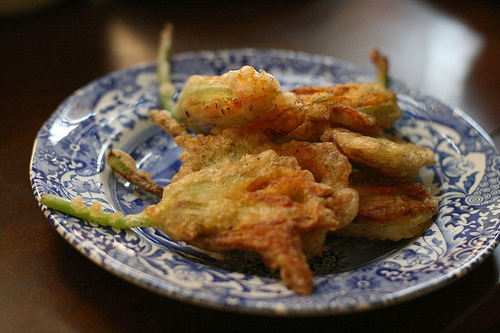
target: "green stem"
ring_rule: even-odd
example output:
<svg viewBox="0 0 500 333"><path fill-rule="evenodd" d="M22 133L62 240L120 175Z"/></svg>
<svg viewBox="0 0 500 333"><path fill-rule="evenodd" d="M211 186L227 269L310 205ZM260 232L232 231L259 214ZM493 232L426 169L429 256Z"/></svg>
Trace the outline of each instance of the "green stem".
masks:
<svg viewBox="0 0 500 333"><path fill-rule="evenodd" d="M376 67L376 72L377 70L375 81L386 87L388 86L388 62L387 58L379 53L377 49L372 49L370 53L370 58Z"/></svg>
<svg viewBox="0 0 500 333"><path fill-rule="evenodd" d="M159 49L157 60L158 87L161 101L163 108L171 112L172 112L175 103L173 99L176 91L171 79L171 72L170 57L172 42L172 35L173 27L171 24L167 24L161 33Z"/></svg>
<svg viewBox="0 0 500 333"><path fill-rule="evenodd" d="M155 183L152 179L151 174L137 168L135 160L129 154L117 149L110 149L107 154L106 159L107 164L108 164L113 172L118 174L131 183L142 190L155 195L161 198L163 193L163 187Z"/></svg>
<svg viewBox="0 0 500 333"><path fill-rule="evenodd" d="M53 194L45 194L41 194L40 203L51 209L82 219L96 223L102 226L108 226L121 229L126 229L136 227L154 227L158 224L150 219L143 213L129 215L125 216L115 213L110 213L104 212L98 203L94 203L92 207L85 206L78 198L71 201Z"/></svg>

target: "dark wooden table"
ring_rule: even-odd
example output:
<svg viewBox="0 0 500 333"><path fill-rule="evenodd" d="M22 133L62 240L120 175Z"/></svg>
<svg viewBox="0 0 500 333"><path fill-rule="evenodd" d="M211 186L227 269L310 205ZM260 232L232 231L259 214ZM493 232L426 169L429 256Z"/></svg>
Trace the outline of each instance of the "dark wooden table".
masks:
<svg viewBox="0 0 500 333"><path fill-rule="evenodd" d="M473 332L500 329L500 294L498 290L500 257L499 250L464 277L433 293L392 307L350 315L313 318L276 318L227 313L186 304L156 295L117 278L86 259L57 234L41 212L31 191L28 174L30 155L36 133L46 119L66 97L82 86L112 71L155 59L159 32L166 21L174 22L176 39L173 52L246 47L289 49L333 56L367 68L371 67L367 54L371 47L377 47L390 56L390 74L413 87L466 111L500 144L499 80L500 76L500 10L494 1L319 1L232 1L228 2L191 0L175 6L163 1L63 1L35 12L1 17L0 22L0 274L0 332L82 332L161 331L174 332L216 330L265 331L326 330L363 331L440 331L448 327L472 328ZM482 296L487 296L486 307L480 307ZM463 313L473 313L467 322Z"/></svg>

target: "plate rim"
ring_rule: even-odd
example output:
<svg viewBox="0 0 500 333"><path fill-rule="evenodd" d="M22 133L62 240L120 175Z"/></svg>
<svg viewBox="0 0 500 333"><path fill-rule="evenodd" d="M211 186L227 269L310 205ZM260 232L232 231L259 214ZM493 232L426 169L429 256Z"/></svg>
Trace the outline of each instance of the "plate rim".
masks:
<svg viewBox="0 0 500 333"><path fill-rule="evenodd" d="M156 65L156 62L148 62L111 72L88 83L71 94L56 108L42 125L35 139L30 160L30 181L34 194L43 213L60 235L86 257L102 268L135 285L170 298L195 305L209 308L242 313L249 313L274 316L278 315L311 316L350 313L389 306L430 293L447 285L455 280L467 274L491 254L500 241L500 231L492 241L470 260L463 265L456 268L452 271L431 280L415 286L417 292L406 289L396 293L396 297L383 297L374 307L373 304L358 305L355 310L349 309L342 311L338 309L326 309L322 311L313 308L309 309L289 310L284 312L276 311L269 312L269 308L261 308L236 307L226 304L204 302L191 298L186 299L185 295L180 294L175 289L167 290L150 282L146 284L141 283L138 275L131 276L121 269L116 258L102 258L102 265L95 257L89 257L82 248L74 244L75 239L68 233L63 234L55 224L61 222L56 220L58 213L52 212L39 202L40 193L33 182L31 174L36 147L41 130L54 119L56 119L63 105L73 98L77 92L87 89L104 78L112 76L119 76L132 69L142 70ZM348 62L329 56L289 50L243 48L237 49L211 50L186 52L174 55L171 60L175 61L189 57L195 57L201 54L213 54L219 52L225 52L229 53L236 52L264 52L293 54L301 57L325 60L350 68L366 70ZM478 132L490 145L498 156L498 149L491 138L478 123L462 110L444 102L436 100L449 108ZM420 97L429 97L435 99L434 97L423 95L418 91L411 90ZM103 266L104 262L109 263Z"/></svg>

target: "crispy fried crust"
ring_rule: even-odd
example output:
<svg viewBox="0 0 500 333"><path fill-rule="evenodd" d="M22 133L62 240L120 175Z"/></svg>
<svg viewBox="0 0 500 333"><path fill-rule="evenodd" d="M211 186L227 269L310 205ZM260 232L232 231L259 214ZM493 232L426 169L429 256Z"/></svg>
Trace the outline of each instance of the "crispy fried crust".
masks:
<svg viewBox="0 0 500 333"><path fill-rule="evenodd" d="M349 178L352 168L348 160L333 143L325 142L315 142L315 143L300 141L292 141L279 145L274 145L273 149L280 154L297 158L299 164L302 169L310 171L318 182L326 184L335 189L344 188L348 186Z"/></svg>
<svg viewBox="0 0 500 333"><path fill-rule="evenodd" d="M316 182L310 172L299 167L297 159L291 156L281 156L272 150L266 150L259 154L244 155L238 160L227 159L215 164L209 165L190 173L185 173L166 187L161 202L146 208L145 213L152 220L160 223L164 232L176 241L181 241L210 250L244 250L258 253L270 268L278 268L284 280L291 288L300 293L311 293L312 275L307 265L306 254L316 250L315 242L311 242L311 235L320 235L343 226L352 220L357 210L357 193L350 189L335 191L327 185ZM302 235L309 241L302 244Z"/></svg>
<svg viewBox="0 0 500 333"><path fill-rule="evenodd" d="M432 225L433 221L433 214L428 213L410 219L406 219L395 223L383 225L373 225L354 223L354 222L341 229L335 231L336 236L351 237L384 240L398 241L404 239L418 237Z"/></svg>
<svg viewBox="0 0 500 333"><path fill-rule="evenodd" d="M193 75L188 79L175 104L173 112L179 121L186 124L188 128L198 133L209 133L214 126L237 127L266 115L274 108L276 96L281 94L281 85L273 76L262 70L258 73L252 66L244 66L240 69L228 72L219 76L213 76Z"/></svg>
<svg viewBox="0 0 500 333"><path fill-rule="evenodd" d="M302 247L302 241L300 236L297 232L292 223L267 223L254 225L235 230L228 231L210 236L201 236L194 242L197 246L217 251L224 251L237 249L241 250L254 252L260 255L267 267L273 270L279 269L282 278L295 292L306 295L311 293L313 288L313 276L306 260L307 259Z"/></svg>
<svg viewBox="0 0 500 333"><path fill-rule="evenodd" d="M310 86L297 88L291 91L296 95L306 111L306 117L304 123L287 136L292 139L316 141L322 136L324 130L330 127L345 127L358 132L374 134L384 129L391 127L394 122L401 117L402 112L397 104L395 94L381 84L375 83L356 83L340 84L328 87Z"/></svg>
<svg viewBox="0 0 500 333"><path fill-rule="evenodd" d="M356 163L360 167L367 167L383 174L402 179L411 179L417 176L421 167L431 165L435 163L433 159L434 153L430 150L420 146L407 142L396 142L386 137L378 136L369 136L339 128L331 128L326 130L321 139L323 142L334 142L339 148L349 159L352 163Z"/></svg>
<svg viewBox="0 0 500 333"><path fill-rule="evenodd" d="M283 144L273 143L266 132L242 128L222 130L218 135L202 135L192 136L176 125L176 121L165 111L153 111L150 116L151 120L169 132L184 149L180 156L183 164L170 185L165 188L163 200L156 206L147 207L145 211L150 219L161 222L164 231L172 238L213 251L240 250L257 252L271 269L279 269L284 281L296 292L306 294L312 291L312 274L305 259L319 250L324 242L326 233L344 226L353 220L358 210L358 192L348 187L351 165L333 143L288 142Z"/></svg>
<svg viewBox="0 0 500 333"><path fill-rule="evenodd" d="M401 182L374 175L369 175L361 173L355 173L351 178L351 185L359 194L359 210L354 221L336 233L343 236L363 237L370 239L392 240L396 241L405 238L410 238L420 235L432 222L432 218L438 211L438 200L430 195L428 191L422 184L408 181Z"/></svg>
<svg viewBox="0 0 500 333"><path fill-rule="evenodd" d="M185 174L200 170L204 167L220 163L225 160L239 160L244 154L257 154L265 150L271 149L282 155L295 157L302 169L310 171L317 181L328 185L335 189L348 187L348 179L352 169L351 165L348 160L332 142L318 142L292 141L281 144L273 143L266 132L254 130L250 131L244 128L225 129L217 135L207 135L199 134L195 137L178 128L175 121L168 112L153 110L150 114L150 119L163 128L175 138L177 144L181 145L184 149L180 156L180 160L184 163L174 179L182 178Z"/></svg>
<svg viewBox="0 0 500 333"><path fill-rule="evenodd" d="M352 187L359 192L360 198L359 210L355 220L356 223L373 225L385 225L414 219L415 217L428 215L433 216L437 211L437 205L435 199L430 195L425 187L419 183L407 182L393 184L379 184L369 183Z"/></svg>
<svg viewBox="0 0 500 333"><path fill-rule="evenodd" d="M183 163L179 171L165 189L161 203L145 208L145 215L162 225L162 229L173 239L214 251L239 250L257 252L270 269L279 269L284 281L297 293L308 294L312 289L312 274L305 259L320 249L328 232L337 230L339 234L384 239L410 238L428 226L427 221L437 212L437 203L420 184L406 182L388 183L349 179L352 171L351 163L359 163L382 173L403 179L414 178L420 167L432 163L432 153L421 147L397 143L374 135L391 126L402 115L394 94L381 83L344 84L328 87L304 87L283 93L279 84L271 75L247 66L218 77L195 76L188 81L174 108L176 118L199 135L193 137L165 111L151 111L150 119L171 134L184 149L180 156ZM375 56L384 81L387 67Z"/></svg>

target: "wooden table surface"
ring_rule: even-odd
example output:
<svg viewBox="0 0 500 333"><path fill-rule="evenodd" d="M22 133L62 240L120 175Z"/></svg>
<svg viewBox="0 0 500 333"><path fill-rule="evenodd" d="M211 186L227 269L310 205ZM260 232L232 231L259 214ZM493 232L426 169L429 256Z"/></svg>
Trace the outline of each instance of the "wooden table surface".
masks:
<svg viewBox="0 0 500 333"><path fill-rule="evenodd" d="M500 254L498 250L464 277L428 295L387 308L348 315L313 318L280 318L228 313L187 304L154 294L128 283L97 266L80 254L59 235L42 214L32 193L28 173L31 150L37 132L43 123L62 101L80 87L112 71L155 60L159 32L167 20L175 25L174 53L199 50L249 47L288 49L332 56L371 69L367 55L370 48L377 47L390 57L390 74L418 90L464 110L500 145L499 81L500 77L500 10L494 1L412 1L408 0L362 1L261 1L191 1L173 5L159 1L66 1L29 13L1 16L0 21L0 104L0 332L137 332L158 331L177 332L229 330L250 331L342 330L347 331L440 331L448 327L473 328L474 332L500 329L500 296L498 289ZM486 308L476 302L487 296ZM464 313L473 313L467 322Z"/></svg>

